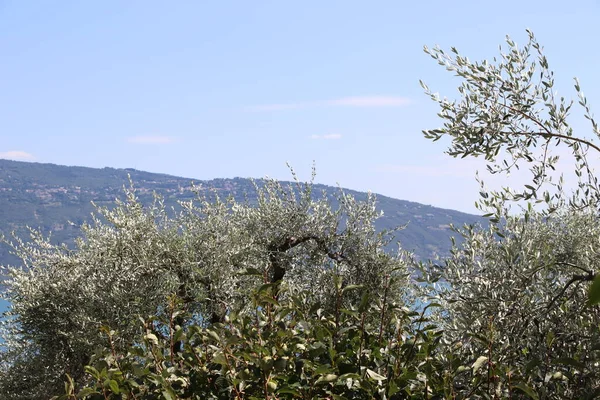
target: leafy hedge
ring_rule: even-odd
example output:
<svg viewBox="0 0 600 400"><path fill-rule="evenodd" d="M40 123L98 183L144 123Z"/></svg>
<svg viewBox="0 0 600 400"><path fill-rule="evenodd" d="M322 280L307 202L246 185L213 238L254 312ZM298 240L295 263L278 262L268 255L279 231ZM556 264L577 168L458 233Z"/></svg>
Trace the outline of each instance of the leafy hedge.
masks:
<svg viewBox="0 0 600 400"><path fill-rule="evenodd" d="M229 313L225 322L212 325L194 324L182 327L173 323L182 311L181 304L175 296L170 299L170 309L165 320L152 317L142 322L143 331L138 342L125 353L117 352L112 344L119 333L103 328L108 346L96 355L86 368L87 382L81 389L70 378L66 385L66 394L54 399L166 399L373 399L510 398L539 398L527 382L528 378L513 372L506 365L497 365L485 355L473 360L465 360L452 354L443 345L443 334L428 316L432 304L418 312L397 305L381 303L358 286L342 286L338 280L338 294L343 297L350 291L362 292L361 301L350 308L331 313L310 302L307 295L284 296L280 302L273 294L273 284L260 285L252 296L252 314ZM460 386L457 382L469 382L468 386Z"/></svg>
<svg viewBox="0 0 600 400"><path fill-rule="evenodd" d="M347 399L382 398L402 398L422 393L444 396L444 380L451 378L443 375L436 354L441 335L422 313L412 312L405 308L372 302L368 293L363 293L360 303L349 309L340 309L334 313L325 312L318 304L311 304L304 295L287 296L279 302L273 295L271 283L259 287L252 297L253 314L228 314L226 322L207 327L197 324L184 327L173 325L174 319L181 311L175 298L171 299L172 311L168 320L149 318L143 325L145 333L125 355L113 352L110 345L85 368L90 382L78 391L70 380L66 395L59 398L115 399L119 398L210 399L233 398L237 399L300 398L304 399L325 398ZM348 291L362 291L361 287L338 285L339 296L345 296ZM104 331L110 344L118 334L106 328Z"/></svg>

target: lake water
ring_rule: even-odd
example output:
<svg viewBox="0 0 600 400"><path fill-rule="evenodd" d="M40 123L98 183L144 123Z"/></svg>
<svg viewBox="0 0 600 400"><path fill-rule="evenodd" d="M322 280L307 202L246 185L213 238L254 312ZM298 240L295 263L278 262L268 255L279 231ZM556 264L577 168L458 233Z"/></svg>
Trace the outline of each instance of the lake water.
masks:
<svg viewBox="0 0 600 400"><path fill-rule="evenodd" d="M4 300L0 300L0 313L2 313L8 309L10 303Z"/></svg>

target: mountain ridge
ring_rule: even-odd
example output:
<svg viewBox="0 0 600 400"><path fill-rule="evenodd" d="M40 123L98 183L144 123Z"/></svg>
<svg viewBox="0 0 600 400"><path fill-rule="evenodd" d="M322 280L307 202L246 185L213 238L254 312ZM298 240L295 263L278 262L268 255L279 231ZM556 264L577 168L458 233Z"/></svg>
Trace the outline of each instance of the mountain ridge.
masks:
<svg viewBox="0 0 600 400"><path fill-rule="evenodd" d="M26 226L38 227L45 233L53 232L53 238L58 242L72 243L79 231L78 227L89 218L94 209L92 203L111 206L116 198L122 198L124 188L131 180L142 203L147 204L151 201L155 192L164 197L167 206L176 205L177 201L194 199L196 195L192 189L192 184L202 191L212 191L224 195L233 195L237 200L247 196L251 199L254 188L251 182L252 178L219 178L208 180L178 177L173 175L147 172L131 168L64 166L59 164L4 160L0 159L0 232L5 233L15 230L21 237L26 233ZM406 200L395 199L387 196L376 194L377 208L385 213L376 222L377 229L392 229L398 226L408 225L396 235L403 249L414 251L419 258L424 259L447 255L450 248L450 224L459 225L485 222L484 218L450 209L445 209ZM315 183L313 188L325 191L329 196L339 189L360 199L367 197L365 192ZM5 248L0 248L0 265L17 262ZM261 178L254 180L261 183Z"/></svg>

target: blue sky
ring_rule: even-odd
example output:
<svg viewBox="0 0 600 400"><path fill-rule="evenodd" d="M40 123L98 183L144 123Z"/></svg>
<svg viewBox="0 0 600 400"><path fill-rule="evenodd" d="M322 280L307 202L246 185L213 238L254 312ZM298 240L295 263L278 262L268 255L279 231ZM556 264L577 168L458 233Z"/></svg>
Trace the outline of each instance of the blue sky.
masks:
<svg viewBox="0 0 600 400"><path fill-rule="evenodd" d="M598 32L599 1L408 2L392 1L146 1L50 1L0 0L0 157L31 161L95 167L127 167L200 179L236 176L290 178L285 162L291 163L301 178L309 178L313 159L317 166L317 181L470 212L479 190L472 176L481 163L451 159L443 154L444 143L433 144L423 138L420 130L439 126L436 107L422 92L417 80L422 79L443 95L453 96L457 81L422 52L423 45L455 46L472 60L495 56L507 33L519 43L526 42L525 28L531 28L544 46L561 93L572 97L571 81L577 75L593 107L600 111Z"/></svg>

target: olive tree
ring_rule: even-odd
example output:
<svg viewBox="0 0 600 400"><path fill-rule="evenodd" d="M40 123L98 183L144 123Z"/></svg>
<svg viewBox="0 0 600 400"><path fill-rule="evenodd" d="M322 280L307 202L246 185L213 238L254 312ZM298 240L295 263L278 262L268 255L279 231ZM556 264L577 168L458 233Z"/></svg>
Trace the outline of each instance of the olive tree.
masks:
<svg viewBox="0 0 600 400"><path fill-rule="evenodd" d="M364 201L358 201L340 190L335 199L314 192L312 182L283 185L273 180L264 180L255 183L256 201L237 201L232 198L222 199L214 194L181 204L179 210L168 210L158 197L152 206L142 206L133 187L125 191L125 199L117 202L114 208L99 207L92 223L84 225L74 248L52 244L48 238L33 230L30 241L13 240L14 251L23 261L23 267L5 267L6 281L3 296L11 305L4 319L4 350L1 355L0 376L0 398L43 398L60 392L66 373L77 381L84 379L83 369L95 351L105 343L99 329L104 325L120 333L113 346L123 349L132 344L140 333L139 317L167 315L169 296L176 296L182 303L182 312L173 322L182 327L191 322L204 327L223 322L232 309L242 313L248 302L249 291L258 283L271 286L274 300L281 300L290 293L307 292L326 309L340 307L337 289L360 284L368 291L375 292L386 286L388 300L401 302L406 281L404 262L399 258L383 251L391 238L389 234L376 232L373 223L378 216L375 198L371 195ZM346 295L343 302L352 302L357 299Z"/></svg>
<svg viewBox="0 0 600 400"><path fill-rule="evenodd" d="M438 46L432 49L425 47L425 52L448 70L460 78L462 82L458 88L459 100L450 100L432 92L425 83L420 82L426 92L440 107L439 116L444 122L443 127L422 131L426 137L435 141L447 136L452 141L447 153L454 157L483 156L488 163L487 169L494 174L508 173L523 167L529 167L532 180L521 188L504 188L498 191L482 190L482 198L477 205L483 210L490 211L496 220L501 218L509 202L531 201L546 204L543 212L549 214L565 206L577 210L590 209L597 210L600 202L600 189L590 161L600 156L600 146L596 141L600 136L600 129L576 78L574 87L584 116L591 124L590 134L575 132L568 122L574 102L558 96L555 90L555 79L543 50L531 31L527 31L529 42L520 48L509 36L506 41L509 48L491 61L473 62L461 55L454 46L448 54ZM554 173L561 154L570 154L575 159L572 167L577 183L573 192L566 189L561 174L558 178Z"/></svg>
<svg viewBox="0 0 600 400"><path fill-rule="evenodd" d="M586 283L600 261L600 225L595 214L566 212L548 219L539 214L531 215L526 219L519 216L509 216L503 225L485 230L472 227L463 229L464 243L453 250L451 256L435 268L429 268L429 280L436 280L434 300L441 305L437 320L444 332L444 340L466 367L472 368L477 362L484 376L480 383L491 396L507 397L522 388L543 398L594 398L599 395L600 379L598 372L600 333L598 329L600 321L600 309L588 305ZM467 392L473 389L469 376L458 374L455 382Z"/></svg>
<svg viewBox="0 0 600 400"><path fill-rule="evenodd" d="M594 398L599 384L597 347L600 337L598 330L599 308L590 305L586 295L590 282L598 278L600 188L591 163L600 153L598 142L600 131L577 79L574 84L579 104L591 125L590 134L575 132L569 122L573 102L557 95L553 73L534 34L528 31L529 42L520 47L507 36L508 49L491 61L474 62L463 56L454 47L448 53L438 47L432 49L425 47L425 52L461 80L456 100L441 97L421 81L424 90L440 107L439 116L443 121L442 127L423 131L425 137L434 140L450 139L448 154L454 157L484 157L491 174L508 174L519 168L529 168L531 180L522 186L490 191L480 177L481 191L477 205L491 220L490 230L472 227L459 228L465 239L463 245L455 246L451 258L423 269L425 281L436 282L430 294L441 306L437 321L445 330L447 343L470 371L478 370L486 375L477 383L487 388L488 396L509 397L518 392L534 398ZM573 157L572 172L575 185L568 186L557 169L560 155ZM457 388L473 394L473 381L458 378Z"/></svg>

